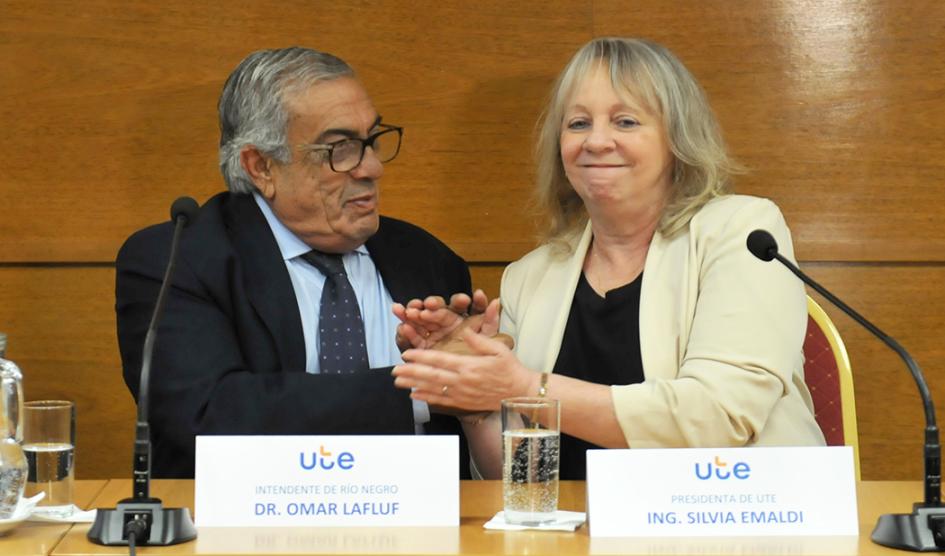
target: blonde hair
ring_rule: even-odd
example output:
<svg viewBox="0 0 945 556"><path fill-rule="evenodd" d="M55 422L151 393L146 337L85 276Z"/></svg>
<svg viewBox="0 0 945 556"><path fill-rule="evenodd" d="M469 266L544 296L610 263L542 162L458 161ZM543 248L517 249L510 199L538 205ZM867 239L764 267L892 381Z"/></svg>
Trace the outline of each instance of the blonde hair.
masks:
<svg viewBox="0 0 945 556"><path fill-rule="evenodd" d="M598 66L609 70L615 92L628 95L661 117L674 158L672 191L658 226L660 234L671 237L684 229L693 215L707 202L729 190L731 176L743 170L727 153L718 124L702 89L684 65L665 47L646 40L617 38L597 38L588 43L575 54L557 79L539 124L536 149L537 173L536 204L548 219L543 241L563 247L570 236L582 230L588 218L584 205L565 175L560 153L560 134L567 103L580 81Z"/></svg>

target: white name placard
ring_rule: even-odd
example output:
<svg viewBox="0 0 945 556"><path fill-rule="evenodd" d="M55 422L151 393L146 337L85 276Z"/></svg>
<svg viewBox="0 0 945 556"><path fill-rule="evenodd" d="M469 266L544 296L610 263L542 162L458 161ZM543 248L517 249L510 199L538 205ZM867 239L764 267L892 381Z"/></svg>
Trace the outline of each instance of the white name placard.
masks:
<svg viewBox="0 0 945 556"><path fill-rule="evenodd" d="M378 527L426 526L459 526L459 454L458 436L198 436L196 441L195 486L195 523L201 527L373 526Z"/></svg>
<svg viewBox="0 0 945 556"><path fill-rule="evenodd" d="M587 451L587 484L589 525L591 537L632 537L854 535L859 533L852 448L848 447L756 448L592 450Z"/></svg>

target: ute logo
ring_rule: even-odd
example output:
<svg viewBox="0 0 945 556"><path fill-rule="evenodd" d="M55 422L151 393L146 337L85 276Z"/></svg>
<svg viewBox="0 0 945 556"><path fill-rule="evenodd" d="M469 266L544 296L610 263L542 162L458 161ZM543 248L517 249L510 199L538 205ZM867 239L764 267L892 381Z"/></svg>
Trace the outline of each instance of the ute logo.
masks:
<svg viewBox="0 0 945 556"><path fill-rule="evenodd" d="M332 452L326 451L324 445L320 445L318 452L311 451L309 455L304 452L299 452L299 458L300 466L305 470L314 470L318 468L328 471L337 468L343 470L349 470L354 466L355 460L354 455L348 451L338 453L336 457L332 458Z"/></svg>
<svg viewBox="0 0 945 556"><path fill-rule="evenodd" d="M701 463L695 462L695 474L698 479L703 480L709 480L713 478L720 480L727 480L731 478L742 480L750 478L751 468L747 462L737 462L730 466L728 462L723 462L717 455L712 462L706 463L704 467Z"/></svg>

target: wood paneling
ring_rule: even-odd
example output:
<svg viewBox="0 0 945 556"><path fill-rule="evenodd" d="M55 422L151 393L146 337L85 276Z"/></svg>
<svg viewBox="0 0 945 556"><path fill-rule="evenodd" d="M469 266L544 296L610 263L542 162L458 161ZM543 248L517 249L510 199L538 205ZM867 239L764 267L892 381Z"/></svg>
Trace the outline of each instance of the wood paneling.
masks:
<svg viewBox="0 0 945 556"><path fill-rule="evenodd" d="M6 207L0 222L0 261L111 261L124 238L145 224L167 219L169 202L185 193L202 200L225 188L218 172L216 102L226 76L248 52L260 48L301 44L337 53L356 68L385 120L405 126L404 148L381 182L383 212L408 219L433 231L466 257L475 260L510 260L532 247L530 226L520 211L530 184L531 132L551 80L576 47L590 38L589 6L549 3L536 10L534 4L497 1L429 3L426 9L412 1L312 3L308 2L198 3L175 0L160 4L92 0L78 3L5 2L0 27L0 117L7 127L0 139L0 206ZM511 223L513 228L485 225L486 221Z"/></svg>
<svg viewBox="0 0 945 556"><path fill-rule="evenodd" d="M114 323L112 261L120 243L134 230L166 218L169 201L184 193L203 200L224 187L217 169L216 100L226 75L252 49L299 44L335 52L355 66L385 120L406 126L403 154L387 167L382 183L382 211L423 225L471 261L475 285L497 296L502 266L532 248L534 226L524 207L531 189L533 129L551 82L575 49L595 34L652 37L676 51L708 91L734 154L752 170L736 182L738 191L771 197L783 208L794 233L797 254L821 280L915 352L941 405L945 300L940 290L945 258L945 65L945 3L934 1L855 0L661 1L577 0L570 2L332 2L162 2L95 0L77 3L5 0L0 10L0 169L0 328L11 335L10 356L24 367L28 398L70 397L78 401L79 477L125 476L128 472L134 407L121 379ZM916 478L920 475L921 414L914 386L894 355L842 316L836 316L856 372L864 479Z"/></svg>
<svg viewBox="0 0 945 556"><path fill-rule="evenodd" d="M630 5L620 0L594 1L594 35L642 36L664 43L680 57L706 89L733 152L752 172L737 179L738 191L772 198L782 207L791 223L798 255L805 260L880 261L945 261L945 132L945 71L940 54L945 51L945 3L935 0L900 2L889 0L803 0L666 2L647 0Z"/></svg>
<svg viewBox="0 0 945 556"><path fill-rule="evenodd" d="M594 33L653 37L674 49L706 87L735 154L753 170L739 180L739 190L772 197L784 208L793 225L800 255L808 260L945 260L945 227L939 225L945 205L945 133L945 66L937 62L945 48L945 4L936 0L897 2L890 0L771 0L764 2L635 2L632 7L618 0L550 3L464 2L431 3L425 8L409 1L330 3L313 8L309 2L206 3L91 0L83 3L6 1L0 23L0 119L8 125L0 140L0 203L7 209L0 223L0 261L108 261L131 230L166 218L168 202L182 193L204 199L223 187L216 166L215 101L227 73L252 48L299 43L334 51L354 64L387 120L406 125L405 148L382 181L384 211L425 225L471 260L511 260L532 246L531 222L521 214L530 188L532 131L549 84L573 51Z"/></svg>
<svg viewBox="0 0 945 556"><path fill-rule="evenodd" d="M478 264L470 267L473 286L474 289L482 289L490 299L499 295L501 278L505 267L505 264L494 264L486 265Z"/></svg>
<svg viewBox="0 0 945 556"><path fill-rule="evenodd" d="M49 399L69 399L75 401L77 426L76 472L77 478L103 478L127 476L131 470L135 412L134 403L123 382L116 335L114 309L114 269L108 268L57 267L0 267L0 329L8 334L8 357L21 367L24 377L24 392L26 400Z"/></svg>
<svg viewBox="0 0 945 556"><path fill-rule="evenodd" d="M905 365L895 353L851 319L813 293L835 323L847 347L853 372L858 420L862 475L864 479L918 479L922 477L924 417L918 390ZM945 351L942 340L945 336L945 293L940 285L945 282L945 265L860 265L820 263L802 265L815 279L896 340L910 352L924 371L934 400L939 420L945 415L945 383L942 379L945 366Z"/></svg>

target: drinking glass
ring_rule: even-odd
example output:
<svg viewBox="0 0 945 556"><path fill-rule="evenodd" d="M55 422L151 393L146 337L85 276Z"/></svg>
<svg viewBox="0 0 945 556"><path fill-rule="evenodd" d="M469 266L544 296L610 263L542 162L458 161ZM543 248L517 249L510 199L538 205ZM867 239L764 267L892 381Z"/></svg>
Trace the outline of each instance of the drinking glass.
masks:
<svg viewBox="0 0 945 556"><path fill-rule="evenodd" d="M560 428L560 409L558 400L534 397L530 398L513 398L501 401L501 412L503 443L503 480L504 514L507 522L528 525L534 525L554 521L557 509L558 491Z"/></svg>
<svg viewBox="0 0 945 556"><path fill-rule="evenodd" d="M73 500L75 429L75 407L72 401L54 400L25 402L24 407L24 434L23 449L26 455L28 467L28 476L26 488L26 496L33 496L42 491L46 494L34 511L65 518L74 511Z"/></svg>

